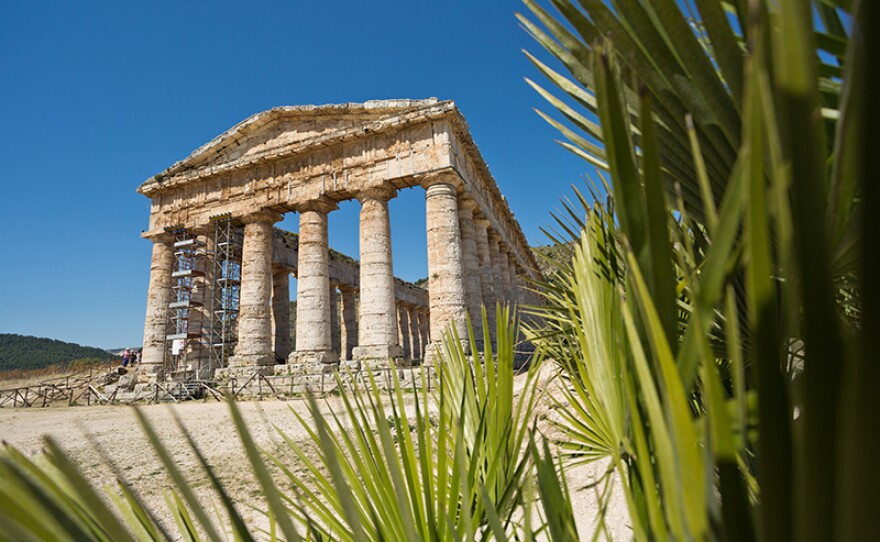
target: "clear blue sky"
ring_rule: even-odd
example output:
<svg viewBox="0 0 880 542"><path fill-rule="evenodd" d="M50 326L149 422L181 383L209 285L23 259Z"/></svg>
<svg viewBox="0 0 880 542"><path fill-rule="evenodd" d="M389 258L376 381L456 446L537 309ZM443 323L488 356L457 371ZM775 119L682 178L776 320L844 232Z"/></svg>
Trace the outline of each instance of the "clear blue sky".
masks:
<svg viewBox="0 0 880 542"><path fill-rule="evenodd" d="M437 2L317 2L295 1L253 2L6 2L0 10L0 101L3 113L0 134L0 225L4 239L0 251L0 332L29 334L106 347L140 344L149 272L150 243L138 237L148 221L148 200L134 192L140 183L246 117L274 106L365 101L371 99L436 97L455 100L471 126L474 137L531 243L546 242L538 228L552 223L549 213L589 166L552 142L559 135L531 110L546 105L523 81L523 76L540 77L520 51L540 49L518 25L513 12L523 9L517 1L455 1ZM411 281L426 276L423 191L407 190L391 203L395 274ZM330 216L331 245L338 250L357 256L357 202L348 202ZM296 215L289 215L281 227L296 230Z"/></svg>

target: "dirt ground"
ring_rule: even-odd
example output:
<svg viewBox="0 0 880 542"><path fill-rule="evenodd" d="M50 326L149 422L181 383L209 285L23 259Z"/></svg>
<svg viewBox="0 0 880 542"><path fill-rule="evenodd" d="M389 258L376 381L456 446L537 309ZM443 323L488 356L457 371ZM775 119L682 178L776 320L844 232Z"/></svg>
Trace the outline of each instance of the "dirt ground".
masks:
<svg viewBox="0 0 880 542"><path fill-rule="evenodd" d="M113 484L114 477L107 460L114 463L128 485L143 498L159 517L170 524L172 520L164 500L163 489L169 486L169 479L139 426L132 408L124 406L94 406L37 409L0 409L0 438L29 454L39 454L43 435L52 435L82 467L87 478L97 485ZM236 434L226 405L218 402L190 402L173 405L150 405L141 408L185 473L189 473L196 488L208 493L208 481L197 467L197 461L173 420L172 411L177 413L207 459L221 477L245 519L251 525L265 527L265 518L258 510L263 508L258 487ZM257 445L279 457L294 471L300 470L297 461L287 449L275 426L296 441L304 441L309 437L289 409L294 409L308 419L307 405L304 400L274 401L240 402L240 407ZM599 511L596 488L589 487L604 471L604 465L574 467L568 471L569 486L581 537L590 540ZM618 489L606 514L606 523L614 541L631 539L625 502ZM331 398L325 406L337 407L340 400Z"/></svg>

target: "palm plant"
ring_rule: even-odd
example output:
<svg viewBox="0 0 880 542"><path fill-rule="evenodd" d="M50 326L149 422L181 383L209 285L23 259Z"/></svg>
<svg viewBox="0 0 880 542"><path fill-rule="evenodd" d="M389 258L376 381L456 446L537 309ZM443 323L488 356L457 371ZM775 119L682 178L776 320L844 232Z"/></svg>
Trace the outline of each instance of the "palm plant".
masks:
<svg viewBox="0 0 880 542"><path fill-rule="evenodd" d="M870 49L871 2L650 1L551 0L562 16L555 18L532 0L524 1L540 25L521 15L523 25L570 73L564 76L533 55L528 56L562 93L562 98L530 82L569 122L568 126L542 113L569 140L562 145L609 173L613 210L596 203L582 228L575 258L547 284L548 306L535 311L549 322L549 330L532 330L532 337L567 371L570 384L559 426L567 433L566 452L584 461L610 457L624 483L637 538L848 539L876 529L859 498L876 499L864 477L877 481L878 469L866 459L879 448L876 439L863 439L871 424L864 411L879 376L865 346L877 321L867 322L872 264L865 240L873 235L864 217L870 206L865 160L866 68Z"/></svg>
<svg viewBox="0 0 880 542"><path fill-rule="evenodd" d="M298 518L328 540L458 540L490 537L519 531L518 520L524 511L524 488L532 467L532 454L526 453L533 413L539 394L533 383L536 373L530 371L524 392L515 397L513 393L515 328L507 324L511 316L506 308L497 312L497 351L492 353L488 325L484 325L486 350L480 353L471 331L470 341L472 354L467 355L455 331L446 337L437 368L439 387L432 396L424 379L420 390L413 389L410 406L395 372L391 394L384 395L371 377L365 390L356 386L343 397L343 412L322 413L314 399L310 399L311 421L297 415L311 437L309 444L317 451L317 459L311 459L305 446L285 437L299 461L307 467L307 477L292 472L281 460L274 463L285 472L294 491L286 500Z"/></svg>

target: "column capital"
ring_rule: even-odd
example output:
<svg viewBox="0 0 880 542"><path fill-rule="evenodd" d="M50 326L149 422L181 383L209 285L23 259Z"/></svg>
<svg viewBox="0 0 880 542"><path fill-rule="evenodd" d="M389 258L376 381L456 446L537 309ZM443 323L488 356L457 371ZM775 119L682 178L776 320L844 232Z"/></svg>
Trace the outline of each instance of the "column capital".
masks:
<svg viewBox="0 0 880 542"><path fill-rule="evenodd" d="M338 202L325 195L323 195L313 199L296 203L293 207L299 213L310 211L320 212L325 214L338 209Z"/></svg>
<svg viewBox="0 0 880 542"><path fill-rule="evenodd" d="M473 213L477 210L479 206L477 202L473 198L468 195L463 195L459 200L459 208ZM475 213L473 218L476 219Z"/></svg>
<svg viewBox="0 0 880 542"><path fill-rule="evenodd" d="M445 169L443 170L429 173L418 178L419 184L427 190L429 188L436 185L448 185L454 187L456 190L463 187L463 182L460 176L452 169Z"/></svg>
<svg viewBox="0 0 880 542"><path fill-rule="evenodd" d="M488 237L489 241L495 243L495 242L499 242L499 250L501 245L501 243L500 245L501 237L496 230L490 228L488 231Z"/></svg>
<svg viewBox="0 0 880 542"><path fill-rule="evenodd" d="M266 210L262 210L242 216L240 219L242 223L246 224L257 223L268 223L273 224L281 221L283 217L281 214L274 211Z"/></svg>
<svg viewBox="0 0 880 542"><path fill-rule="evenodd" d="M445 183L435 183L425 187L426 191L426 198L429 198L437 196L451 196L457 198L459 193L453 184L443 182Z"/></svg>
<svg viewBox="0 0 880 542"><path fill-rule="evenodd" d="M359 202L363 203L364 201L371 200L386 202L396 197L397 195L397 189L391 186L377 186L375 187L370 187L361 190L355 195Z"/></svg>
<svg viewBox="0 0 880 542"><path fill-rule="evenodd" d="M171 244L173 240L173 236L170 232L164 231L157 232L146 232L142 233L142 238L146 239L150 241L155 244Z"/></svg>
<svg viewBox="0 0 880 542"><path fill-rule="evenodd" d="M482 215L475 215L473 220L475 225L480 227L484 229L488 229L491 225L490 221Z"/></svg>

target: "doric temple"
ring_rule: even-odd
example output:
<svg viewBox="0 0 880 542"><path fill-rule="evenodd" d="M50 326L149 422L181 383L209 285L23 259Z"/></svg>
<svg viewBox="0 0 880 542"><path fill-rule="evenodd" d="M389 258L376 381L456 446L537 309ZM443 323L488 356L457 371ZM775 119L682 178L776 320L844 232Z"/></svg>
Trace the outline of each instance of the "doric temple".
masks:
<svg viewBox="0 0 880 542"><path fill-rule="evenodd" d="M152 200L149 228L142 236L153 243L141 372L150 380L178 375L205 378L219 374L288 374L338 366L340 362L368 368L419 361L431 364L444 333L453 325L464 338L468 314L478 337L482 337L480 307L533 302L532 293L524 287L525 279L538 277L537 265L525 238L453 102L433 99L372 101L360 104L278 107L250 117L142 184L137 191ZM419 186L425 191L428 274L427 290L394 278L388 203L400 189ZM349 258L328 248L328 223L339 202L354 199L360 202L359 259ZM290 351L289 274L296 275L295 347ZM299 213L299 235L273 228L288 211ZM494 331L494 310L490 310L490 338Z"/></svg>

